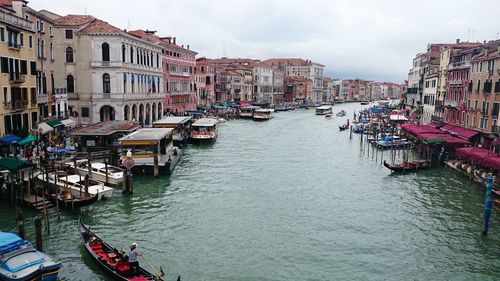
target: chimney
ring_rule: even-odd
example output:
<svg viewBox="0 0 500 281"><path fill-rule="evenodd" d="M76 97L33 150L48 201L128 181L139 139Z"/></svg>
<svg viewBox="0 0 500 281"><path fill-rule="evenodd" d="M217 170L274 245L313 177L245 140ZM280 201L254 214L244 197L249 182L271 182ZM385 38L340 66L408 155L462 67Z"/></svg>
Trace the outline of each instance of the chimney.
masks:
<svg viewBox="0 0 500 281"><path fill-rule="evenodd" d="M460 43L460 39L456 39L456 44L459 44Z"/></svg>
<svg viewBox="0 0 500 281"><path fill-rule="evenodd" d="M173 43L175 46L176 42L176 37L173 37Z"/></svg>
<svg viewBox="0 0 500 281"><path fill-rule="evenodd" d="M181 45L181 48L184 48L184 45Z"/></svg>
<svg viewBox="0 0 500 281"><path fill-rule="evenodd" d="M190 46L188 44L187 47L188 51L190 48Z"/></svg>

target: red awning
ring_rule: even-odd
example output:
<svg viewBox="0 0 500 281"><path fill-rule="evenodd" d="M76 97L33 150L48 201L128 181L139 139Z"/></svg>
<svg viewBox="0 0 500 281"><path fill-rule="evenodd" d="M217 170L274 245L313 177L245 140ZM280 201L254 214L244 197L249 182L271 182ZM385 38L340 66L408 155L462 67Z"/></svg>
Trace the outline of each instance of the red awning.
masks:
<svg viewBox="0 0 500 281"><path fill-rule="evenodd" d="M424 133L436 133L440 134L444 133L440 130L435 128L433 128L427 125L420 125L413 123L406 123L408 124L403 124L401 125L401 129L411 134L416 135Z"/></svg>
<svg viewBox="0 0 500 281"><path fill-rule="evenodd" d="M441 138L445 139L447 148L448 147L456 148L459 147L463 147L467 146L471 144L469 141L462 139L449 135L441 133L423 133L417 135L417 138L423 140L431 139L436 138Z"/></svg>
<svg viewBox="0 0 500 281"><path fill-rule="evenodd" d="M449 133L463 139L468 140L473 137L480 133L479 132L472 130L467 129L452 125L448 124L440 128L441 130Z"/></svg>
<svg viewBox="0 0 500 281"><path fill-rule="evenodd" d="M458 157L465 158L465 159L479 163L483 163L486 159L498 157L498 154L490 151L490 150L484 148L474 147L466 147L462 148L457 148L456 150L456 154Z"/></svg>
<svg viewBox="0 0 500 281"><path fill-rule="evenodd" d="M440 123L435 121L430 122L432 123L426 124L429 126L433 128L439 129L439 128L443 126L444 125Z"/></svg>
<svg viewBox="0 0 500 281"><path fill-rule="evenodd" d="M482 165L488 168L490 168L497 171L500 171L500 157L495 157L497 158L491 158L485 159L482 163Z"/></svg>

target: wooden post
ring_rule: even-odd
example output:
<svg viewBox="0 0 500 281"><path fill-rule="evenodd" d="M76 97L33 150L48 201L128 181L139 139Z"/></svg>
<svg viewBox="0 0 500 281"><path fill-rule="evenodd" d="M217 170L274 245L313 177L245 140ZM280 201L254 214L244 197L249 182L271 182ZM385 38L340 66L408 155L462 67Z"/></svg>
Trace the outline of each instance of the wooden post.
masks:
<svg viewBox="0 0 500 281"><path fill-rule="evenodd" d="M36 244L36 249L41 252L43 252L43 248L42 229L42 221L40 217L38 216L37 216L34 221L35 226Z"/></svg>
<svg viewBox="0 0 500 281"><path fill-rule="evenodd" d="M10 187L11 193L11 203L14 204L15 204L15 199L14 186L14 182L15 182L14 178L12 178L10 186L11 188Z"/></svg>
<svg viewBox="0 0 500 281"><path fill-rule="evenodd" d="M483 235L487 235L489 226L489 221L491 212L492 204L492 194L493 180L493 176L490 174L487 181L487 186L485 198L484 221L483 225L483 229L482 233Z"/></svg>
<svg viewBox="0 0 500 281"><path fill-rule="evenodd" d="M88 163L87 167L88 169L88 174L89 178L92 178L92 172L91 161L90 154L89 152Z"/></svg>
<svg viewBox="0 0 500 281"><path fill-rule="evenodd" d="M353 131L353 127L351 124L350 129L349 139L351 140L352 138Z"/></svg>
<svg viewBox="0 0 500 281"><path fill-rule="evenodd" d="M17 211L17 221L19 237L20 237L23 239L25 239L25 234L24 221L24 217L21 208L18 208Z"/></svg>
<svg viewBox="0 0 500 281"><path fill-rule="evenodd" d="M45 224L45 228L46 232L50 234L50 223L48 218L48 214L47 205L45 199L45 197L42 197L43 203L44 216Z"/></svg>
<svg viewBox="0 0 500 281"><path fill-rule="evenodd" d="M154 168L153 173L154 177L158 177L159 173L159 166L158 168L159 163L158 163L159 161L158 156L156 153L154 156Z"/></svg>
<svg viewBox="0 0 500 281"><path fill-rule="evenodd" d="M89 177L90 176L86 175L84 180L85 182L85 196L89 196Z"/></svg>
<svg viewBox="0 0 500 281"><path fill-rule="evenodd" d="M109 185L109 181L108 168L108 160L105 160L104 165L105 163L105 171L106 173L105 178L105 182L107 186Z"/></svg>

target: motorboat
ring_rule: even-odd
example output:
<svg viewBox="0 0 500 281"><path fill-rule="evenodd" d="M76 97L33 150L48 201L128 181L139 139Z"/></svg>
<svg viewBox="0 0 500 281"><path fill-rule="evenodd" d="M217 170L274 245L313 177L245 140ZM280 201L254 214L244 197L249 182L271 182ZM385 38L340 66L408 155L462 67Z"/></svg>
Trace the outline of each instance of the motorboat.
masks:
<svg viewBox="0 0 500 281"><path fill-rule="evenodd" d="M256 109L254 112L253 116L253 120L258 121L260 121L269 120L273 118L273 110L271 109Z"/></svg>
<svg viewBox="0 0 500 281"><path fill-rule="evenodd" d="M192 124L191 140L196 141L215 141L218 135L218 121L215 119L207 118L203 118L196 121L196 122Z"/></svg>
<svg viewBox="0 0 500 281"><path fill-rule="evenodd" d="M76 160L76 169L75 166L75 162L67 162L66 165L67 166L75 171L75 173L82 175L82 176L89 175L89 169L90 171L90 177L95 180L114 186L118 186L121 185L124 179L124 170L118 167L100 162L91 163L90 170L88 164L88 159Z"/></svg>
<svg viewBox="0 0 500 281"><path fill-rule="evenodd" d="M316 108L315 114L318 115L322 115L331 114L333 113L332 106L320 106Z"/></svg>
<svg viewBox="0 0 500 281"><path fill-rule="evenodd" d="M85 187L85 178L80 175L72 174L74 175L58 175L55 173L42 173L37 176L38 180L45 183L48 183L50 188L53 192L51 193L58 193L58 190L66 190L70 191L73 196L80 197L87 193L92 196L97 195L97 200L107 199L112 197L114 189L99 182L90 178L88 180L88 188Z"/></svg>

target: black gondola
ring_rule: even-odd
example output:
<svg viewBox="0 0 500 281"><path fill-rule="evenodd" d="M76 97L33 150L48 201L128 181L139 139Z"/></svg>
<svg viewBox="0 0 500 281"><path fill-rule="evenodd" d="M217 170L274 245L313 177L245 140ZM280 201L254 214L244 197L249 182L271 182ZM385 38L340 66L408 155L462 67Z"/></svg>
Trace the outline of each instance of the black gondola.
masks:
<svg viewBox="0 0 500 281"><path fill-rule="evenodd" d="M349 125L347 124L343 124L345 125L339 125L339 130L341 131L345 130L349 128Z"/></svg>
<svg viewBox="0 0 500 281"><path fill-rule="evenodd" d="M145 269L141 267L137 270L138 274L135 274L133 269L129 264L127 256L101 239L82 223L81 218L79 224L79 229L82 239L83 244L89 253L99 265L117 280L132 281L164 281L160 276L156 276Z"/></svg>
<svg viewBox="0 0 500 281"><path fill-rule="evenodd" d="M59 206L69 209L75 208L79 208L97 202L98 198L98 195L91 195L80 198L76 197L68 197L68 193L60 193L60 194L56 196L56 194L50 194L45 197L54 204L56 204L56 200L60 201L59 202Z"/></svg>
<svg viewBox="0 0 500 281"><path fill-rule="evenodd" d="M430 161L426 161L404 162L400 164L391 164L387 163L384 159L384 166L389 169L396 172L407 172L421 170L430 168Z"/></svg>

